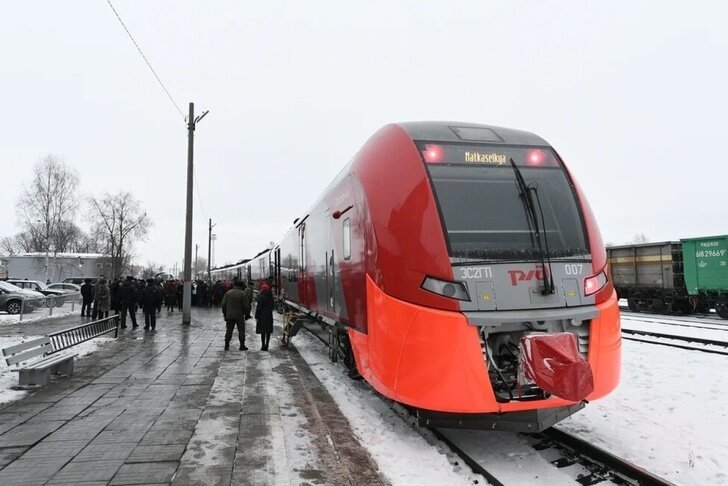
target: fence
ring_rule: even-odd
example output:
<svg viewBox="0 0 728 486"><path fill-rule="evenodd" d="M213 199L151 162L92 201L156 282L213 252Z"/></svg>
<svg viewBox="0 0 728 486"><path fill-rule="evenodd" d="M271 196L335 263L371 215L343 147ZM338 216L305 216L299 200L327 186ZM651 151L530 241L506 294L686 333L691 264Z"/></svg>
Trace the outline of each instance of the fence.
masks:
<svg viewBox="0 0 728 486"><path fill-rule="evenodd" d="M69 293L55 296L48 296L23 300L21 305L19 318L22 322L23 318L52 316L55 313L71 313L76 311L80 307L82 302L80 293Z"/></svg>
<svg viewBox="0 0 728 486"><path fill-rule="evenodd" d="M51 340L53 350L52 353L54 353L102 335L114 332L114 338L118 337L119 315L113 315L109 317L72 328L49 334L47 335Z"/></svg>

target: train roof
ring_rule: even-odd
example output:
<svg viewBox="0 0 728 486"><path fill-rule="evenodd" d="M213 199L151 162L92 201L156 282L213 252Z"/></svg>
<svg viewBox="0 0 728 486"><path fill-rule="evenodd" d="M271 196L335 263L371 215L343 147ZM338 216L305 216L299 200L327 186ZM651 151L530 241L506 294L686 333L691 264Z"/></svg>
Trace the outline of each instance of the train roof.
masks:
<svg viewBox="0 0 728 486"><path fill-rule="evenodd" d="M405 130L415 140L451 142L499 143L513 145L550 146L547 142L539 136L529 132L507 128L480 124L456 122L419 121L421 122L404 122L396 124Z"/></svg>
<svg viewBox="0 0 728 486"><path fill-rule="evenodd" d="M615 245L606 246L607 249L618 249L639 248L661 246L676 245L680 245L682 242L678 241L669 240L667 241L650 242Z"/></svg>

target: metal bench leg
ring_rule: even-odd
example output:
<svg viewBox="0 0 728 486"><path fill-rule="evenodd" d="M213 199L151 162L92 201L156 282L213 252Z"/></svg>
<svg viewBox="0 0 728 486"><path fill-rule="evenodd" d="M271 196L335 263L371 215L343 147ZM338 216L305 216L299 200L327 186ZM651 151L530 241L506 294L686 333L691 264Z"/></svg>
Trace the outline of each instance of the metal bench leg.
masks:
<svg viewBox="0 0 728 486"><path fill-rule="evenodd" d="M54 373L63 375L68 376L72 376L74 369L74 359L70 359L55 366L54 367Z"/></svg>
<svg viewBox="0 0 728 486"><path fill-rule="evenodd" d="M19 386L38 385L47 385L50 381L50 369L39 370L37 369L28 369L24 370L19 370Z"/></svg>

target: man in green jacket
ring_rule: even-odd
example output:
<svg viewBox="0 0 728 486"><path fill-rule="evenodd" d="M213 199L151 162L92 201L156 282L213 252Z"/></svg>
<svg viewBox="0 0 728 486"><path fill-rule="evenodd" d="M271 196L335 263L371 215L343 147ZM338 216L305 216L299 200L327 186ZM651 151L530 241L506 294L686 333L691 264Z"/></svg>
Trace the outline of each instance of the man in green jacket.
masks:
<svg viewBox="0 0 728 486"><path fill-rule="evenodd" d="M224 318L226 322L225 350L229 350L229 344L232 337L233 329L237 327L240 345L240 350L244 351L248 349L245 345L245 317L250 314L250 302L242 289L242 282L236 281L233 288L224 294L221 305Z"/></svg>

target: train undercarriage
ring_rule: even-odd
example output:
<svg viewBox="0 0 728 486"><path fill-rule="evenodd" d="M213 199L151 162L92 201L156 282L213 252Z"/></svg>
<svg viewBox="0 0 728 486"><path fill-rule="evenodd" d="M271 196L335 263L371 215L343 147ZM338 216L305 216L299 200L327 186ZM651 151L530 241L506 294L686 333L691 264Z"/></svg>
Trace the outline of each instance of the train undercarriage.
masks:
<svg viewBox="0 0 728 486"><path fill-rule="evenodd" d="M702 314L709 313L713 308L722 319L728 319L728 294L723 294L719 292L707 292L692 296L678 290L664 289L647 289L617 288L619 298L626 298L630 312L639 312L643 311L660 314Z"/></svg>

